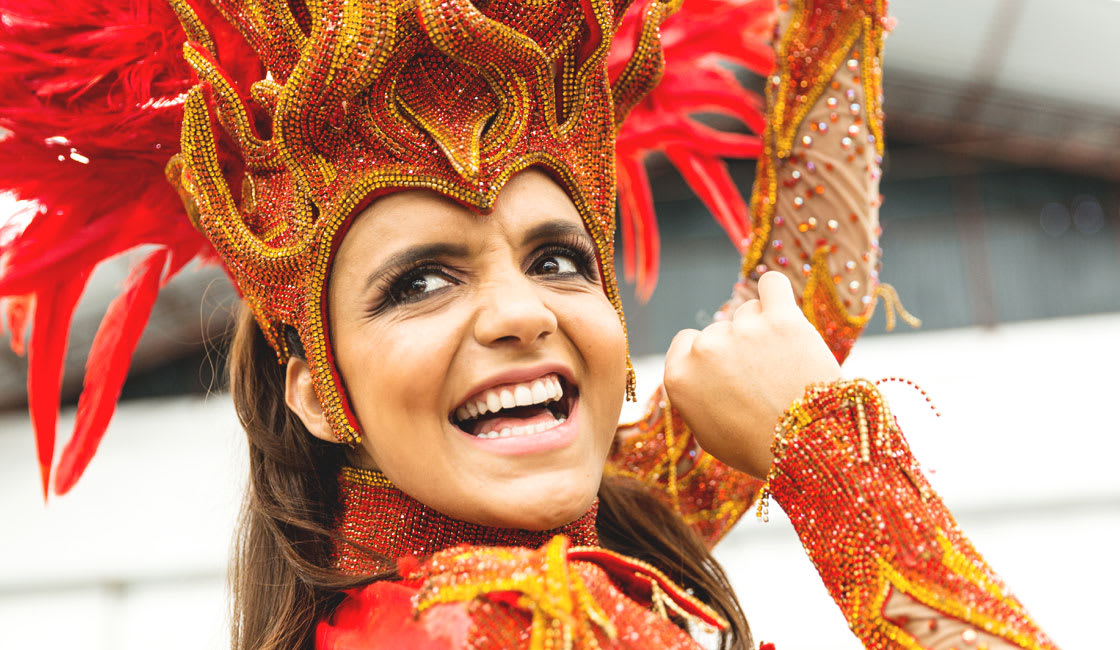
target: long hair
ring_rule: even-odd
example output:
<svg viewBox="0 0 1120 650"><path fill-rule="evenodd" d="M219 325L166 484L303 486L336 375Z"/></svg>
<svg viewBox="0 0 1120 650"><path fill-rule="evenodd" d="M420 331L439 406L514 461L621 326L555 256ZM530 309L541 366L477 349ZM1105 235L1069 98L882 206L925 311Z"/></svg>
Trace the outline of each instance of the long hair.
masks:
<svg viewBox="0 0 1120 650"><path fill-rule="evenodd" d="M380 580L400 578L394 570L355 578L332 570L329 557L334 542L333 525L340 513L337 478L348 456L344 446L324 442L312 436L284 402L285 372L246 308L242 310L230 350L230 386L236 411L248 437L250 472L237 533L231 570L233 650L311 650L315 624L342 601L344 591ZM729 630L721 634L720 647L725 650L746 650L752 646L749 628L725 574L698 537L679 518L638 483L604 479L599 491L600 505L597 523L601 546L653 564L731 623ZM299 340L290 334L289 349L300 352Z"/></svg>

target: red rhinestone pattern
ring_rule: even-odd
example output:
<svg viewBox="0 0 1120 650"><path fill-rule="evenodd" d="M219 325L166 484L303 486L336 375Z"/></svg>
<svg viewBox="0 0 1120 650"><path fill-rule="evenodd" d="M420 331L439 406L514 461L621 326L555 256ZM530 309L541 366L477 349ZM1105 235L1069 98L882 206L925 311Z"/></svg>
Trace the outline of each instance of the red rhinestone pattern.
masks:
<svg viewBox="0 0 1120 650"><path fill-rule="evenodd" d="M388 562L407 557L424 558L448 548L467 544L478 546L510 546L538 548L557 535L563 534L580 545L595 545L599 542L596 530L597 503L577 520L561 528L547 531L532 531L489 527L456 520L417 501L398 489L380 472L345 467L338 479L342 512L335 529L344 541L337 542L333 555L333 565L345 574L358 575L379 573L389 567Z"/></svg>
<svg viewBox="0 0 1120 650"><path fill-rule="evenodd" d="M790 518L805 549L854 632L869 649L897 650L923 647L901 627L883 617L884 604L892 593L900 593L927 607L1027 650L1047 650L1056 648L959 529L952 516L927 481L880 393L871 382L861 380L814 386L782 416L773 445L775 460L768 478L768 490Z"/></svg>
<svg viewBox="0 0 1120 650"><path fill-rule="evenodd" d="M654 495L671 508L712 548L751 507L762 486L761 482L722 463L700 448L679 413L656 395L650 402L645 417L634 425L625 437L617 440L608 461L606 474L636 479L647 485Z"/></svg>
<svg viewBox="0 0 1120 650"><path fill-rule="evenodd" d="M764 271L779 270L790 278L806 316L821 333L839 361L844 359L870 318L879 296L878 267L878 221L880 164L883 147L881 80L881 52L886 23L884 0L796 0L788 4L789 20L777 49L777 68L767 84L767 125L751 200L752 232L743 260L742 277L752 285Z"/></svg>
<svg viewBox="0 0 1120 650"><path fill-rule="evenodd" d="M407 579L423 583L413 601L420 616L436 605L467 602L474 603L471 648L526 648L530 650L588 648L698 650L699 644L670 620L670 615L708 629L726 628L727 622L648 564L597 548L570 547L567 538L557 537L540 549L459 547L442 552L412 572Z"/></svg>

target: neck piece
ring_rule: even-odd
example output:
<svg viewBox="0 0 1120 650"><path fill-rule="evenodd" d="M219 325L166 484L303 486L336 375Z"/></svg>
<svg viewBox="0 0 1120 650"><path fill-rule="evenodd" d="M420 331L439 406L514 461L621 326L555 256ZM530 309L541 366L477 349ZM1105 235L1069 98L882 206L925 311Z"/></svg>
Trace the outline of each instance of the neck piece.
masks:
<svg viewBox="0 0 1120 650"><path fill-rule="evenodd" d="M569 537L573 546L598 546L596 527L597 502L580 518L560 528L544 531L536 531L490 527L456 520L433 509L406 495L379 472L353 468L343 468L339 478L339 492L342 510L336 529L343 539L336 542L333 557L334 567L344 573L355 575L380 573L391 566L390 561L405 557L422 558L458 545L539 547L560 533Z"/></svg>

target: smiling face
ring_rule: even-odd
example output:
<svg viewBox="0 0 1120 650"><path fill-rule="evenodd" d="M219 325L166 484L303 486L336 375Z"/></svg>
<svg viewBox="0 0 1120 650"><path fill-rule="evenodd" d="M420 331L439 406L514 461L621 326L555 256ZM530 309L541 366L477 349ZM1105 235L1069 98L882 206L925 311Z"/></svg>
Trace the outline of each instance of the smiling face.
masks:
<svg viewBox="0 0 1120 650"><path fill-rule="evenodd" d="M585 512L595 498L624 395L626 371L625 339L620 319L600 286L594 246L576 209L561 187L541 172L529 170L508 181L490 215L482 215L429 191L404 191L381 198L356 218L335 256L329 291L329 316L336 363L363 434L362 447L375 467L408 495L448 515L478 524L542 530L566 524Z"/></svg>

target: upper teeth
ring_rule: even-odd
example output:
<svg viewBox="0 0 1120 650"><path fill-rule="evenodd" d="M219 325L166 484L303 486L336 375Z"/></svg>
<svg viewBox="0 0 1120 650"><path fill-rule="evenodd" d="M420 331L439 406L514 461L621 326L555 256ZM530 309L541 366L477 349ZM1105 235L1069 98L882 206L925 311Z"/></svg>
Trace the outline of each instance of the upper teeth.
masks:
<svg viewBox="0 0 1120 650"><path fill-rule="evenodd" d="M485 391L470 399L456 410L455 415L460 421L476 418L487 413L495 413L503 409L546 403L560 399L563 395L559 378L554 375L549 375L533 381L508 385Z"/></svg>

